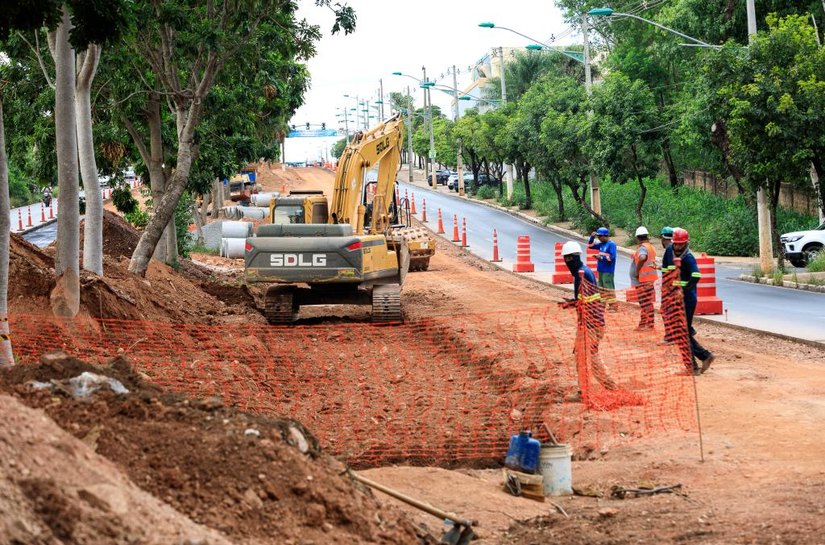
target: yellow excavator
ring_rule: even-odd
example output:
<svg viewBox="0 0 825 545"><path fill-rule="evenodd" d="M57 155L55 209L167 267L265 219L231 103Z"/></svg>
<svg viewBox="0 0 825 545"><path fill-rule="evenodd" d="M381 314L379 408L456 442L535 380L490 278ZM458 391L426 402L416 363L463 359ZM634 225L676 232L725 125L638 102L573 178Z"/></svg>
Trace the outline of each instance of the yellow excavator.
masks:
<svg viewBox="0 0 825 545"><path fill-rule="evenodd" d="M269 322L275 324L291 323L302 305L372 304L372 320L377 323L403 320L400 296L401 287L413 259L417 269L426 269L436 243L423 229L409 227L409 210L396 200L395 178L400 162L400 148L403 141L403 123L399 114L386 121L365 132L357 132L340 157L331 204L318 191L276 198L270 206L270 225L260 225L255 236L246 239L245 264L245 281L272 283L265 295L265 313ZM366 183L366 173L377 166L377 180ZM406 223L402 222L406 210Z"/></svg>

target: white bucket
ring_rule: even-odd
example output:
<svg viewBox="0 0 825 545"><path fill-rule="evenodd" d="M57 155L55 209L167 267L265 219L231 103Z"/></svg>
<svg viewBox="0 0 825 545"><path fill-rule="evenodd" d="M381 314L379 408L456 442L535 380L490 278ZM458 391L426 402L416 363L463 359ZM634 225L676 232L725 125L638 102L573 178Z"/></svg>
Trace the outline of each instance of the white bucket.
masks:
<svg viewBox="0 0 825 545"><path fill-rule="evenodd" d="M252 231L252 222L236 221L224 221L221 225L222 238L227 239L245 239L251 235Z"/></svg>
<svg viewBox="0 0 825 545"><path fill-rule="evenodd" d="M572 488L572 448L568 445L561 444L559 445L542 445L539 457L539 472L544 477L543 486L544 496L553 496L570 495L573 493Z"/></svg>

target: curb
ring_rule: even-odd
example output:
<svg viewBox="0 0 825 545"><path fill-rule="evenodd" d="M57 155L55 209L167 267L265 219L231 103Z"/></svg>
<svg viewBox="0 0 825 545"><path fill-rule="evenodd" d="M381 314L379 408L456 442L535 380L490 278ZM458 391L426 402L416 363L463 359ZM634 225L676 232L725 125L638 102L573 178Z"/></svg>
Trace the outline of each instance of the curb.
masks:
<svg viewBox="0 0 825 545"><path fill-rule="evenodd" d="M52 224L57 221L56 216L55 218L48 220L44 223L39 224L25 229L21 231L13 231L18 235L23 236L30 233L38 230Z"/></svg>
<svg viewBox="0 0 825 545"><path fill-rule="evenodd" d="M737 279L740 281L759 284L774 287L780 287L818 293L825 293L825 285L816 285L783 280L781 286L774 283L772 279L756 277L751 275L740 275Z"/></svg>

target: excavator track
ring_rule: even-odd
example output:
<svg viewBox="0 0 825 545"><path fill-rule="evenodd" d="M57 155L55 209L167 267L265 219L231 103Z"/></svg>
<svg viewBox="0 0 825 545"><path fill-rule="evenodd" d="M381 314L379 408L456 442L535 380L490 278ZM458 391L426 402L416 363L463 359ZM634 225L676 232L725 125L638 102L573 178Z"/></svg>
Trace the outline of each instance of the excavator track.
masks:
<svg viewBox="0 0 825 545"><path fill-rule="evenodd" d="M376 285L372 291L372 322L376 323L399 322L403 321L401 306L401 286L397 284Z"/></svg>
<svg viewBox="0 0 825 545"><path fill-rule="evenodd" d="M290 286L273 285L268 288L265 297L265 316L269 324L276 325L291 324L294 320L294 288Z"/></svg>

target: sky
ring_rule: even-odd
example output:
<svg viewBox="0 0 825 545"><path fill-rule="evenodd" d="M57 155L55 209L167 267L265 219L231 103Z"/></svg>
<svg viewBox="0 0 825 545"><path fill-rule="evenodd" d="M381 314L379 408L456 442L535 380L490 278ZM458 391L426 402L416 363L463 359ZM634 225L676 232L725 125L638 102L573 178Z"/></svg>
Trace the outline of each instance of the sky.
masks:
<svg viewBox="0 0 825 545"><path fill-rule="evenodd" d="M299 0L298 17L319 26L323 36L317 44L317 55L308 61L312 88L305 94L305 103L289 122L302 129L308 121L316 129L324 122L327 128L338 128L337 109L355 107L355 98L345 98L344 94L377 100L379 80L382 78L386 102L391 91L404 91L409 84L417 107L423 105L422 93L414 79L391 75L395 70L422 79L422 66L426 66L428 78L452 87L452 76L446 72L455 64L458 74L458 88L464 88L470 81L469 68L496 47L523 47L534 42L505 30L478 27L479 22L491 22L545 42L569 29L552 0L349 0L357 15L357 26L353 35L331 34L334 16L331 10L315 6L314 0ZM304 160L303 154L323 155L327 142L313 138L293 139L287 141L287 160ZM449 115L451 97L442 92L432 91L433 104ZM578 34L574 33L553 43L558 46L578 42Z"/></svg>

